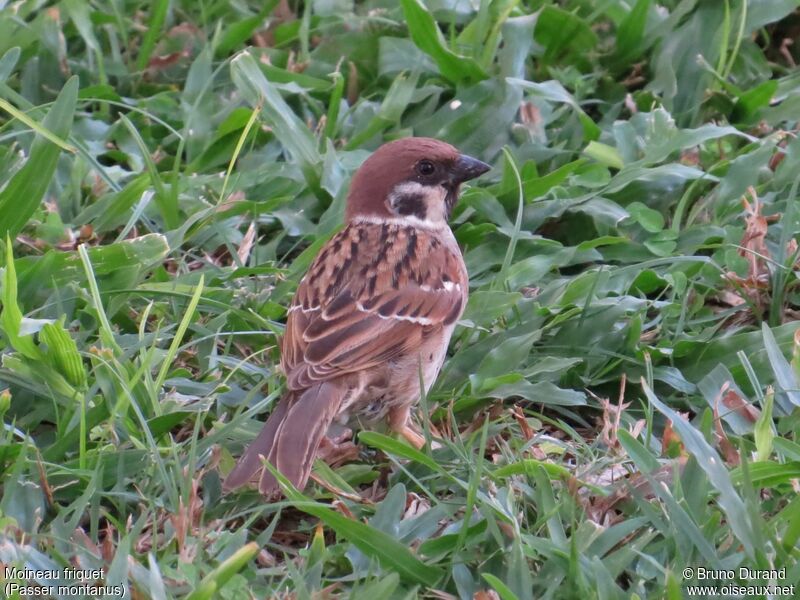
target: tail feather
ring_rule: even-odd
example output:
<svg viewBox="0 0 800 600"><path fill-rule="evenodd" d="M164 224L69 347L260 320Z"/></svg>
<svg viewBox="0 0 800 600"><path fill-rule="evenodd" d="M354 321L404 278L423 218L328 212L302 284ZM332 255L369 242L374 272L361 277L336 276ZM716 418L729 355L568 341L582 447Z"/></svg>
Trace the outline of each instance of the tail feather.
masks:
<svg viewBox="0 0 800 600"><path fill-rule="evenodd" d="M302 489L307 481L321 440L338 411L344 396L344 390L334 383L322 382L298 392L291 392L284 397L267 420L262 430L246 451L224 482L224 490L231 490L248 483L262 466L261 456L265 458L297 488ZM268 469L263 469L258 489L267 496L280 488L277 481Z"/></svg>
<svg viewBox="0 0 800 600"><path fill-rule="evenodd" d="M295 487L302 490L307 482L319 445L333 419L338 413L344 394L342 387L327 381L306 389L289 409L282 421L276 434L268 459ZM265 468L259 484L259 490L266 496L279 489L277 479Z"/></svg>
<svg viewBox="0 0 800 600"><path fill-rule="evenodd" d="M226 491L230 491L248 483L262 467L261 456L269 457L273 446L276 433L285 418L286 414L294 399L294 393L291 392L284 396L270 415L259 434L251 443L239 460L232 471L228 474L222 486Z"/></svg>

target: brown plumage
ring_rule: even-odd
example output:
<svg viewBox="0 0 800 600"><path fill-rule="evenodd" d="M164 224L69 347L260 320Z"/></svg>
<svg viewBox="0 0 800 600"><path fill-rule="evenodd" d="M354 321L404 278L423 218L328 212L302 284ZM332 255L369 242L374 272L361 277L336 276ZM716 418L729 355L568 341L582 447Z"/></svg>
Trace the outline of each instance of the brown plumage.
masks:
<svg viewBox="0 0 800 600"><path fill-rule="evenodd" d="M287 392L225 482L227 490L246 484L261 467L261 455L268 460L298 488L304 487L320 443L334 419L342 423L388 421L389 426L420 446L422 437L407 426L409 412L420 396L420 371L427 392L439 373L455 323L462 313L467 300L468 280L463 258L446 221L458 196L460 183L486 172L488 165L460 154L451 145L428 138L407 138L383 145L363 164L353 178L347 201L346 226L321 249L301 283L291 304L281 348L281 366L287 377ZM276 479L264 468L258 488L266 495L278 490Z"/></svg>

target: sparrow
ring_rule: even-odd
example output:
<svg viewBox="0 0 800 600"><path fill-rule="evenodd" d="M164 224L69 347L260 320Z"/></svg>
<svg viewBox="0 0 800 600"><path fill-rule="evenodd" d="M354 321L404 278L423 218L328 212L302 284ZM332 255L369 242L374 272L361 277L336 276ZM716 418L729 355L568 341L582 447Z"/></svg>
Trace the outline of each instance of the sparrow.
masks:
<svg viewBox="0 0 800 600"><path fill-rule="evenodd" d="M262 465L265 458L298 489L304 488L318 450L330 426L335 423L373 426L382 421L419 448L425 441L409 424L409 413L421 395L420 383L427 393L440 371L456 322L464 312L468 293L468 276L464 261L448 221L459 195L461 184L490 170L489 164L458 152L453 146L433 138L409 137L384 144L363 163L353 177L346 203L345 226L323 246L300 282L290 306L281 344L281 367L286 377L286 391L258 435L223 482L227 491L249 482L260 469L259 491L268 496L280 490L276 478Z"/></svg>

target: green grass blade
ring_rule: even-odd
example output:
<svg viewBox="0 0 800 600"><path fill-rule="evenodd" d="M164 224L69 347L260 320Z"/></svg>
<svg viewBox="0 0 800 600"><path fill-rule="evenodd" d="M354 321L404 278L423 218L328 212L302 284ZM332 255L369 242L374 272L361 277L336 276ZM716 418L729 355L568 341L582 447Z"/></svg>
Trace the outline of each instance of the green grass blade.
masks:
<svg viewBox="0 0 800 600"><path fill-rule="evenodd" d="M78 78L73 76L65 84L38 130L51 132L47 137L37 137L32 144L30 154L25 164L13 177L6 187L0 193L0 233L5 232L13 237L19 233L39 206L49 186L63 146L52 142L51 138L62 140L68 136L71 129L77 100Z"/></svg>
<svg viewBox="0 0 800 600"><path fill-rule="evenodd" d="M410 35L416 46L431 57L436 63L442 75L454 83L467 82L473 83L486 79L487 75L474 59L456 54L447 47L445 39L431 14L420 0L401 0L401 4Z"/></svg>
<svg viewBox="0 0 800 600"><path fill-rule="evenodd" d="M369 557L374 558L385 568L397 573L405 580L433 587L442 578L442 572L437 568L424 563L412 554L408 547L388 535L361 522L346 517L320 504L304 501L292 502L296 508L319 518L339 535L349 541Z"/></svg>

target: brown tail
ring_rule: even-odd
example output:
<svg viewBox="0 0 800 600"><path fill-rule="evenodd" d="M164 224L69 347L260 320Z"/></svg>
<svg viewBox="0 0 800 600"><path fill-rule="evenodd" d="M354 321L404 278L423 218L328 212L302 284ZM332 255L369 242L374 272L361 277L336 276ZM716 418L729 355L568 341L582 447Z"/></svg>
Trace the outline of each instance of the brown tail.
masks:
<svg viewBox="0 0 800 600"><path fill-rule="evenodd" d="M246 451L224 482L224 489L231 490L246 484L262 466L261 456L266 457L272 465L299 489L303 489L306 483L321 440L338 411L344 395L342 388L334 383L323 382L301 391L291 392L284 396L265 424L262 430ZM265 496L279 489L277 479L265 468L259 483L259 489Z"/></svg>

